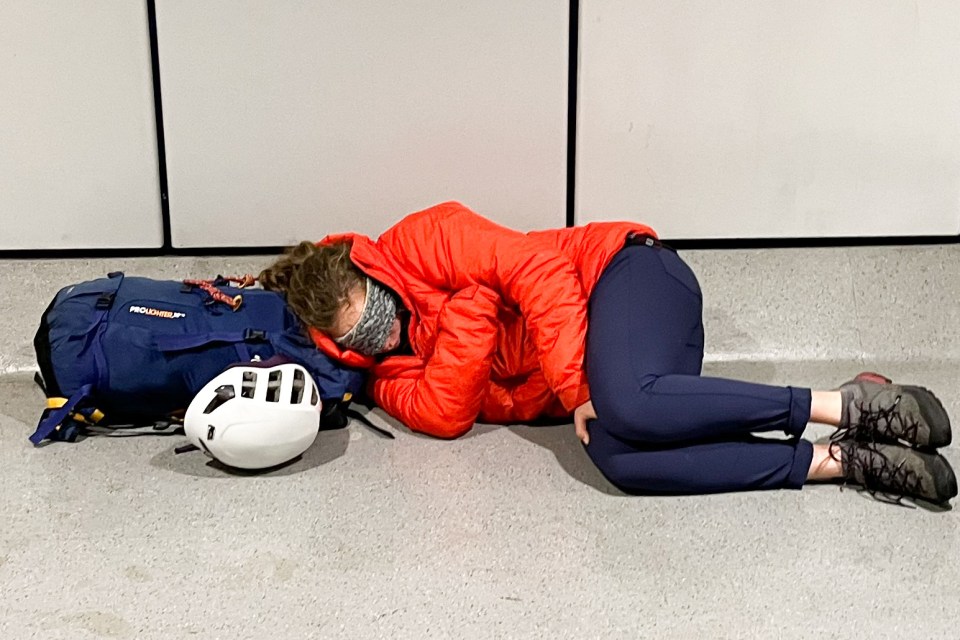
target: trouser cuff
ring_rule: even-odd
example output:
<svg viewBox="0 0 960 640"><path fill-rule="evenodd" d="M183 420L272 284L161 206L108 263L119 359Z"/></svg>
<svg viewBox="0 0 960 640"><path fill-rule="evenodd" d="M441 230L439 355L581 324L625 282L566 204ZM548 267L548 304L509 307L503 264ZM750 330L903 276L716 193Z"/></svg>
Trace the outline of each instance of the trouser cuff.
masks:
<svg viewBox="0 0 960 640"><path fill-rule="evenodd" d="M795 446L793 465L787 479L786 488L801 489L805 483L808 475L811 462L813 458L813 445L810 441L802 439L798 439Z"/></svg>
<svg viewBox="0 0 960 640"><path fill-rule="evenodd" d="M789 389L791 398L790 402L791 408L786 433L791 436L800 437L803 433L810 419L812 395L811 390L807 388L791 387L786 387Z"/></svg>

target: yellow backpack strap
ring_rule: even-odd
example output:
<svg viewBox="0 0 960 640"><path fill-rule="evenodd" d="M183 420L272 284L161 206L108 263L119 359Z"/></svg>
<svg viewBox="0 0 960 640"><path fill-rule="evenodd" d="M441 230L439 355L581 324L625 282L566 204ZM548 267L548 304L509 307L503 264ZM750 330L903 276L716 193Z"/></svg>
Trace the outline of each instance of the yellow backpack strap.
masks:
<svg viewBox="0 0 960 640"><path fill-rule="evenodd" d="M93 409L88 416L75 412L70 414L71 418L84 424L97 424L104 419L104 415L99 409ZM62 408L69 400L63 397L51 397L47 399L47 409L53 410Z"/></svg>
<svg viewBox="0 0 960 640"><path fill-rule="evenodd" d="M76 436L76 429L69 426L65 429L61 429L63 425L68 425L67 420L84 401L92 397L93 384L87 384L80 387L70 398L63 403L63 399L53 399L53 403L60 405L57 409L45 409L41 417L36 429L29 439L34 445L40 445L42 441L53 435L56 431L59 435L52 439L72 441Z"/></svg>

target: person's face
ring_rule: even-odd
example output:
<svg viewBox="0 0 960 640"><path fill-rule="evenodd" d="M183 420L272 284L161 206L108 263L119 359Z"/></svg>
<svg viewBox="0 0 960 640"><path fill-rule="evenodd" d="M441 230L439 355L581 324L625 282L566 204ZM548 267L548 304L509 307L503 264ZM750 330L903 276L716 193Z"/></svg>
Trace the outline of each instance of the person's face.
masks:
<svg viewBox="0 0 960 640"><path fill-rule="evenodd" d="M342 307L335 321L331 336L336 341L349 333L359 321L364 307L366 295L365 284L356 286L350 293L348 303ZM384 352L388 352L400 347L401 322L399 317L394 319L390 335L384 348Z"/></svg>

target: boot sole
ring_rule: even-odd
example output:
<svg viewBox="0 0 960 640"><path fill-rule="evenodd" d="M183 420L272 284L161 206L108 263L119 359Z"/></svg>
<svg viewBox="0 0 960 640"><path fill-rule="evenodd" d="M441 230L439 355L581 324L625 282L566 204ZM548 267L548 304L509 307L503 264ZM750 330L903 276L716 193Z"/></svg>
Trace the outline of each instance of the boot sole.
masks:
<svg viewBox="0 0 960 640"><path fill-rule="evenodd" d="M932 454L936 457L931 460L931 464L926 464L927 468L934 480L935 489L940 500L938 504L944 504L958 495L958 485L955 473L948 461L940 454ZM939 466L940 473L934 473L932 467Z"/></svg>

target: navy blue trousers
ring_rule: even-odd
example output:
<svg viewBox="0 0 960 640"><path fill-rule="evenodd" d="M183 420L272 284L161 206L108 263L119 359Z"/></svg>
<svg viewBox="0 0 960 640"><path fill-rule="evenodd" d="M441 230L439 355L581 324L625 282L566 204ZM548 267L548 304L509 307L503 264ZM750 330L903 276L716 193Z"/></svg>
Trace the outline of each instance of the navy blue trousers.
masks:
<svg viewBox="0 0 960 640"><path fill-rule="evenodd" d="M666 247L629 244L612 258L590 297L586 363L592 401L598 418L589 424L590 442L586 452L611 483L629 493L660 494L692 494L775 488L801 488L813 456L812 443L799 438L810 418L811 390L803 388L773 386L701 376L704 342L701 289L693 272L675 252ZM780 439L756 437L757 432L780 432Z"/></svg>

